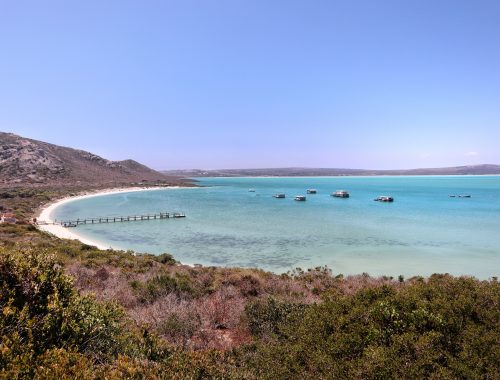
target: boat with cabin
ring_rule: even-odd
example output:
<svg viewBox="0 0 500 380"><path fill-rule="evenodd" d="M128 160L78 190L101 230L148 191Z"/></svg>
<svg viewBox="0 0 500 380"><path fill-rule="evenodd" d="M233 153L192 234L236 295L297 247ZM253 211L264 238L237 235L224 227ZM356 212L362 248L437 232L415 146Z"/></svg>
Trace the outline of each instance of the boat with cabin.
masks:
<svg viewBox="0 0 500 380"><path fill-rule="evenodd" d="M380 196L376 198L375 197L374 201L385 202L393 202L394 200L394 198L390 196Z"/></svg>
<svg viewBox="0 0 500 380"><path fill-rule="evenodd" d="M306 201L306 196L302 195L298 195L294 197L294 200L297 201Z"/></svg>
<svg viewBox="0 0 500 380"><path fill-rule="evenodd" d="M307 194L316 194L317 192L317 190L315 189L307 189Z"/></svg>
<svg viewBox="0 0 500 380"><path fill-rule="evenodd" d="M344 198L349 198L350 195L349 195L348 191L344 190L338 190L332 193L331 192L331 196L335 197Z"/></svg>
<svg viewBox="0 0 500 380"><path fill-rule="evenodd" d="M283 193L278 193L272 196L275 198L281 199L286 197L287 196Z"/></svg>

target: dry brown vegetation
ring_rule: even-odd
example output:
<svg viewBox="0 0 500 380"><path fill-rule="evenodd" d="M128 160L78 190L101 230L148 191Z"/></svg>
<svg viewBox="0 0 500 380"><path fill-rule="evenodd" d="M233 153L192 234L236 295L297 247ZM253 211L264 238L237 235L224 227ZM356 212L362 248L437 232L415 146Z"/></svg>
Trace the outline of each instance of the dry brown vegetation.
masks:
<svg viewBox="0 0 500 380"><path fill-rule="evenodd" d="M103 251L76 241L67 241L52 237L27 225L2 225L0 229L0 244L5 246L49 248L57 252L58 259L68 274L74 278L74 285L83 294L93 294L98 300L118 302L138 325L145 326L172 344L191 349L228 349L252 341L245 317L245 308L248 303L272 297L284 302L307 304L320 302L322 292L335 289L339 292L349 294L363 288L397 282L387 278L375 279L365 275L334 278L328 268L317 268L304 271L300 270L284 275L279 275L255 269L206 267L198 266L193 267L177 264L169 255L159 256L112 250Z"/></svg>

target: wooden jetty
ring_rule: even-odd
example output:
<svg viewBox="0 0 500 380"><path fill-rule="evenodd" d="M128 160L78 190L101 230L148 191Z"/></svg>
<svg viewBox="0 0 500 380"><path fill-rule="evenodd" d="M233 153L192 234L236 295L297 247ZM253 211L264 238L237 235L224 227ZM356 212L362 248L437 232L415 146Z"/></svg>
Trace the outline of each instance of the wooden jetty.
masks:
<svg viewBox="0 0 500 380"><path fill-rule="evenodd" d="M187 216L183 213L176 212L172 213L168 212L160 212L160 213L140 215L124 216L105 217L70 220L62 221L58 223L64 227L75 227L79 225L92 224L112 223L123 222L143 221L150 220L154 220L176 218L184 218Z"/></svg>

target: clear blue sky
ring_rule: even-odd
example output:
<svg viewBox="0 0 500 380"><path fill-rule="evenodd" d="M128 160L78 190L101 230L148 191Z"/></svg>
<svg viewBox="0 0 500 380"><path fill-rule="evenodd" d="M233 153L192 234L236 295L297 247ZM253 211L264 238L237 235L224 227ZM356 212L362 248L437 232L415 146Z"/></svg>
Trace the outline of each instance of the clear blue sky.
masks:
<svg viewBox="0 0 500 380"><path fill-rule="evenodd" d="M110 159L132 158L158 169L189 168L302 167L405 168L500 162L500 0L378 0L274 1L270 0L192 1L117 0L45 1L0 0L0 130L91 151Z"/></svg>

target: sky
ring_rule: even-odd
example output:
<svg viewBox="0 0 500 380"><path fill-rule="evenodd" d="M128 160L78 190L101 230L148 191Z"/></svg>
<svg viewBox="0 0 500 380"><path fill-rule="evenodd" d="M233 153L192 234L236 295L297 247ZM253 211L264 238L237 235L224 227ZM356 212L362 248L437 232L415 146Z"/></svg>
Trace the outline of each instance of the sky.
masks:
<svg viewBox="0 0 500 380"><path fill-rule="evenodd" d="M264 0L159 0L60 0L0 0L0 130L52 143L87 150L113 160L132 158L156 169L303 167L329 167L391 169L500 163L500 0L328 0L324 1Z"/></svg>

